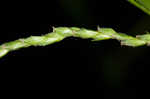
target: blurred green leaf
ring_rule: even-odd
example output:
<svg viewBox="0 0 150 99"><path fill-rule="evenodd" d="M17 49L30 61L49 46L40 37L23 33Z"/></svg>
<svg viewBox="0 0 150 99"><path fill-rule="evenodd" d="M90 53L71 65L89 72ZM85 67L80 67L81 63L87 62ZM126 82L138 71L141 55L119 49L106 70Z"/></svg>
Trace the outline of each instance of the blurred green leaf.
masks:
<svg viewBox="0 0 150 99"><path fill-rule="evenodd" d="M144 11L146 13L150 15L150 0L129 0L129 2L133 4L137 7Z"/></svg>

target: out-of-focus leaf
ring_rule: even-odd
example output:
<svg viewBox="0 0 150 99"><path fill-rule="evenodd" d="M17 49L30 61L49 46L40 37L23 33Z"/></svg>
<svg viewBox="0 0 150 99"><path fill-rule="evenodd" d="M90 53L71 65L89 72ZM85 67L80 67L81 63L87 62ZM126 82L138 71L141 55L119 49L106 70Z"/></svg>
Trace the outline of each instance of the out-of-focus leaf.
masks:
<svg viewBox="0 0 150 99"><path fill-rule="evenodd" d="M144 11L146 13L150 15L150 0L129 0L129 2L133 4L137 7Z"/></svg>

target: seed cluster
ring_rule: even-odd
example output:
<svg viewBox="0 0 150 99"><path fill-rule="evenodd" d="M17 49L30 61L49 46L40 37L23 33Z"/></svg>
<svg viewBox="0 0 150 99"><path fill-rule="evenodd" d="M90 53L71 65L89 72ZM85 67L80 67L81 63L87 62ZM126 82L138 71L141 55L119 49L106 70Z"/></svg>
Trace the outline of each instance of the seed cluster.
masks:
<svg viewBox="0 0 150 99"><path fill-rule="evenodd" d="M6 55L8 52L20 49L21 48L25 48L31 46L44 46L52 44L56 42L58 42L66 38L67 37L74 36L72 37L77 37L85 39L91 38L93 42L94 41L97 41L111 39L115 39L121 42L121 45L132 46L132 47L136 47L144 45L150 45L150 34L148 33L143 35L139 35L135 37L129 36L125 34L121 33L118 33L114 30L110 28L98 28L98 30L96 31L86 29L82 28L72 27L57 27L59 28L54 28L53 32L42 36L31 36L27 38L22 38L18 40L13 41L5 43L1 45L0 46L0 58Z"/></svg>

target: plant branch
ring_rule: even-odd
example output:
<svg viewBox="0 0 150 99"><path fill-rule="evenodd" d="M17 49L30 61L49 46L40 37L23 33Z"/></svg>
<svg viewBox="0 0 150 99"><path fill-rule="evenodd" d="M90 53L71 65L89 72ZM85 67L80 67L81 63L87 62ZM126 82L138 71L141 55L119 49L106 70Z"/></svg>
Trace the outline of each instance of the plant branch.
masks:
<svg viewBox="0 0 150 99"><path fill-rule="evenodd" d="M111 39L115 39L120 41L121 43L121 45L132 46L132 47L136 47L144 45L150 45L150 34L148 33L143 35L139 35L136 37L129 36L125 34L121 33L118 33L114 30L110 28L98 28L98 30L96 31L86 29L82 28L72 27L71 28L67 27L57 27L59 28L54 28L53 32L42 36L31 36L27 38L24 38L9 42L5 43L1 45L0 46L0 58L6 55L8 52L20 49L21 48L25 48L31 46L44 46L52 44L56 42L58 42L66 38L67 37L72 37L70 36L77 37L85 39L91 38L92 40L93 41L97 41Z"/></svg>

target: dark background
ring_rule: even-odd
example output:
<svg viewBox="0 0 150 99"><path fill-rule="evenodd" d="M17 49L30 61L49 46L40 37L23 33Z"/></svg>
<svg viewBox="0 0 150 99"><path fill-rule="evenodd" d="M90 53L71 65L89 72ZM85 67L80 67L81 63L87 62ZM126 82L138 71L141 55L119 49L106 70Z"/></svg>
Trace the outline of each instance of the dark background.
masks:
<svg viewBox="0 0 150 99"><path fill-rule="evenodd" d="M57 97L85 97L111 98L121 98L125 99L130 98L134 99L148 95L148 91L145 90L149 88L149 68L150 64L149 60L150 52L150 48L145 46L135 48L124 46L120 46L120 43L116 40L112 40L93 42L89 39L84 39L70 37L58 43L43 47L31 47L12 52L0 59L1 87L4 88L3 92L8 91L18 93L26 97L29 94L43 97L47 95L50 97L54 96ZM82 27L94 30L96 30L97 26L114 28L117 32L122 32L134 36L137 34L144 34L146 30L149 30L150 19L148 15L147 15L139 9L135 7L125 0L50 0L46 2L42 1L30 2L24 1L16 2L12 1L4 3L1 9L1 21L0 44L10 41L34 35L43 35L52 31L52 26L59 27L65 26L68 27Z"/></svg>

